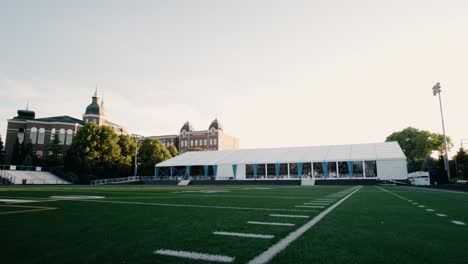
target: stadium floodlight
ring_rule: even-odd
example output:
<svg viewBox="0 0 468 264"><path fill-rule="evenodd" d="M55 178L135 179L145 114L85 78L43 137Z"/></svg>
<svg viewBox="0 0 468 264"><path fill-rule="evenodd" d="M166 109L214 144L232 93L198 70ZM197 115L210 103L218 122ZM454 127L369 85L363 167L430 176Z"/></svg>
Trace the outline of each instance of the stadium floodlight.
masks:
<svg viewBox="0 0 468 264"><path fill-rule="evenodd" d="M444 121L442 104L441 95L441 86L439 82L438 82L433 86L432 91L433 89L433 95L435 96L439 95L439 100L441 116L443 132L444 140L445 155L444 156L444 164L447 175L449 182L449 184L451 179L450 175L450 171L448 157L448 151L447 140L446 136L445 129Z"/></svg>
<svg viewBox="0 0 468 264"><path fill-rule="evenodd" d="M137 162L138 144L138 142L144 138L143 136L136 134L132 134L132 136L135 140L136 146L135 150L134 167L134 176L137 176L137 171L138 167Z"/></svg>

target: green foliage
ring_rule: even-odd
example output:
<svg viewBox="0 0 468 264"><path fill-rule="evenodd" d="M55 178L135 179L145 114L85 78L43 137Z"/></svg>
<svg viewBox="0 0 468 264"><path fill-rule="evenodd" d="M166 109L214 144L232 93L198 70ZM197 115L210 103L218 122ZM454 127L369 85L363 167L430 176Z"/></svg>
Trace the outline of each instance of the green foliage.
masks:
<svg viewBox="0 0 468 264"><path fill-rule="evenodd" d="M16 165L20 165L21 163L21 145L18 138L16 138L15 144L13 146L12 157L11 164Z"/></svg>
<svg viewBox="0 0 468 264"><path fill-rule="evenodd" d="M4 150L4 143L3 143L1 135L0 136L0 164L4 164L5 151Z"/></svg>
<svg viewBox="0 0 468 264"><path fill-rule="evenodd" d="M179 153L176 147L172 144L167 148L170 153L172 157L174 157L178 155L179 155Z"/></svg>
<svg viewBox="0 0 468 264"><path fill-rule="evenodd" d="M401 131L395 132L386 138L386 142L393 141L398 142L407 157L408 161L408 168L410 172L420 170L426 157L431 155L432 151L438 151L442 153L444 149L444 144L443 135L435 133L430 132L426 130L421 130L409 127ZM451 139L447 136L448 148L450 149L453 145Z"/></svg>
<svg viewBox="0 0 468 264"><path fill-rule="evenodd" d="M118 145L120 148L121 153L120 158L119 164L120 168L120 174L130 175L132 168L133 164L132 162L134 158L136 150L136 143L134 139L128 135L119 135Z"/></svg>
<svg viewBox="0 0 468 264"><path fill-rule="evenodd" d="M121 149L118 143L119 139L111 127L105 126L98 126L95 124L87 124L79 130L71 146L68 151L65 166L67 171L72 171L78 173L82 179L89 175L91 180L96 178L105 177L105 176L110 177L115 176L116 170L118 170L121 163Z"/></svg>
<svg viewBox="0 0 468 264"><path fill-rule="evenodd" d="M44 165L50 167L62 166L64 162L64 150L63 145L60 144L60 141L56 135L49 143L45 149L46 153L46 154L43 159Z"/></svg>
<svg viewBox="0 0 468 264"><path fill-rule="evenodd" d="M139 169L139 175L154 175L154 165L163 161L172 158L171 154L168 149L164 146L160 140L154 139L145 139L142 143L138 151L138 158L141 165Z"/></svg>
<svg viewBox="0 0 468 264"><path fill-rule="evenodd" d="M460 148L454 158L455 159L458 171L456 175L462 179L466 180L467 178L468 180L468 155L467 151L463 148Z"/></svg>
<svg viewBox="0 0 468 264"><path fill-rule="evenodd" d="M21 165L26 166L33 166L32 158L34 154L33 151L33 146L30 140L25 140L21 145L21 156L20 154Z"/></svg>
<svg viewBox="0 0 468 264"><path fill-rule="evenodd" d="M206 151L206 149L198 147L191 147L187 149L187 152L192 151Z"/></svg>

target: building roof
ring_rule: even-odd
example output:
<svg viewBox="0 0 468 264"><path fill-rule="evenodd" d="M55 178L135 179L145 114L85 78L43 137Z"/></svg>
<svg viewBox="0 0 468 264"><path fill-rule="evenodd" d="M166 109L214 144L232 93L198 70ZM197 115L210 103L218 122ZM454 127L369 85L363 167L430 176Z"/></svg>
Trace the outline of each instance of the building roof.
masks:
<svg viewBox="0 0 468 264"><path fill-rule="evenodd" d="M180 130L181 133L184 130L188 132L192 131L194 130L192 125L191 125L188 120L182 127Z"/></svg>
<svg viewBox="0 0 468 264"><path fill-rule="evenodd" d="M378 160L395 159L407 159L397 142L386 142L384 143L361 144L300 147L257 149L225 150L213 151L187 152L173 158L160 163L156 165L157 167L178 166L184 166L189 165L193 166L202 165L235 164L258 164L275 163L298 162L346 161Z"/></svg>
<svg viewBox="0 0 468 264"><path fill-rule="evenodd" d="M27 109L28 110L18 110L17 113L19 115L13 118L14 119L30 120L35 119L35 112Z"/></svg>
<svg viewBox="0 0 468 264"><path fill-rule="evenodd" d="M97 88L92 98L92 102L87 107L84 115L96 115L103 116L105 115L104 110L104 106L102 101L100 104L99 100L99 96L97 94Z"/></svg>
<svg viewBox="0 0 468 264"><path fill-rule="evenodd" d="M75 118L70 116L66 116L57 116L51 117L39 118L33 119L36 121L49 122L53 122L70 123L74 124L77 123L83 125L84 125L84 122L80 119Z"/></svg>
<svg viewBox="0 0 468 264"><path fill-rule="evenodd" d="M214 120L213 120L208 129L209 130L211 130L211 128L215 128L216 130L220 129L218 130L223 130L223 126L222 125L218 120L217 118Z"/></svg>

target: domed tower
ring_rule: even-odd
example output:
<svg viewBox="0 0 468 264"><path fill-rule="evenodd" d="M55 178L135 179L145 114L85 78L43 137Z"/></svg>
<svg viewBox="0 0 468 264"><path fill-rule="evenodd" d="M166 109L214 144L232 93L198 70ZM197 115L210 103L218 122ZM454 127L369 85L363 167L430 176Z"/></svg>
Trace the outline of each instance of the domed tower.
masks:
<svg viewBox="0 0 468 264"><path fill-rule="evenodd" d="M215 130L219 130L223 131L223 127L221 123L219 122L217 118L215 120L214 119L210 125L208 130L212 131Z"/></svg>
<svg viewBox="0 0 468 264"><path fill-rule="evenodd" d="M83 116L83 120L85 124L90 123L94 123L98 125L102 125L105 124L105 115L103 102L101 102L96 89L96 90L92 98L92 102L87 107L85 112Z"/></svg>
<svg viewBox="0 0 468 264"><path fill-rule="evenodd" d="M190 132L194 130L192 125L191 125L189 121L188 121L185 123L184 124L180 130L181 135L182 134L186 134L184 133Z"/></svg>

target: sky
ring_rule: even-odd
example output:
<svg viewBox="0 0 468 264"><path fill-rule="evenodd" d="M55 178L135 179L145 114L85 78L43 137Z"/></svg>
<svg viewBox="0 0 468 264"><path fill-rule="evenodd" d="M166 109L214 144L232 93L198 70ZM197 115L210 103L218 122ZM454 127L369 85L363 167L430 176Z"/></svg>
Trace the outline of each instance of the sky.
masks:
<svg viewBox="0 0 468 264"><path fill-rule="evenodd" d="M206 130L214 118L220 119L226 133L239 137L241 148L280 147L383 142L388 135L409 126L440 133L442 129L438 99L432 95L431 89L436 82L441 82L446 129L458 150L461 139L468 139L467 105L468 89L468 1L440 0L322 0L290 0L286 1L266 0L212 0L122 1L116 0L82 1L12 1L0 0L0 134L5 137L7 121L28 105L40 117L68 115L81 119L96 87L105 101L107 118L126 127L129 132L147 136L177 134L185 121L189 120L197 130Z"/></svg>

